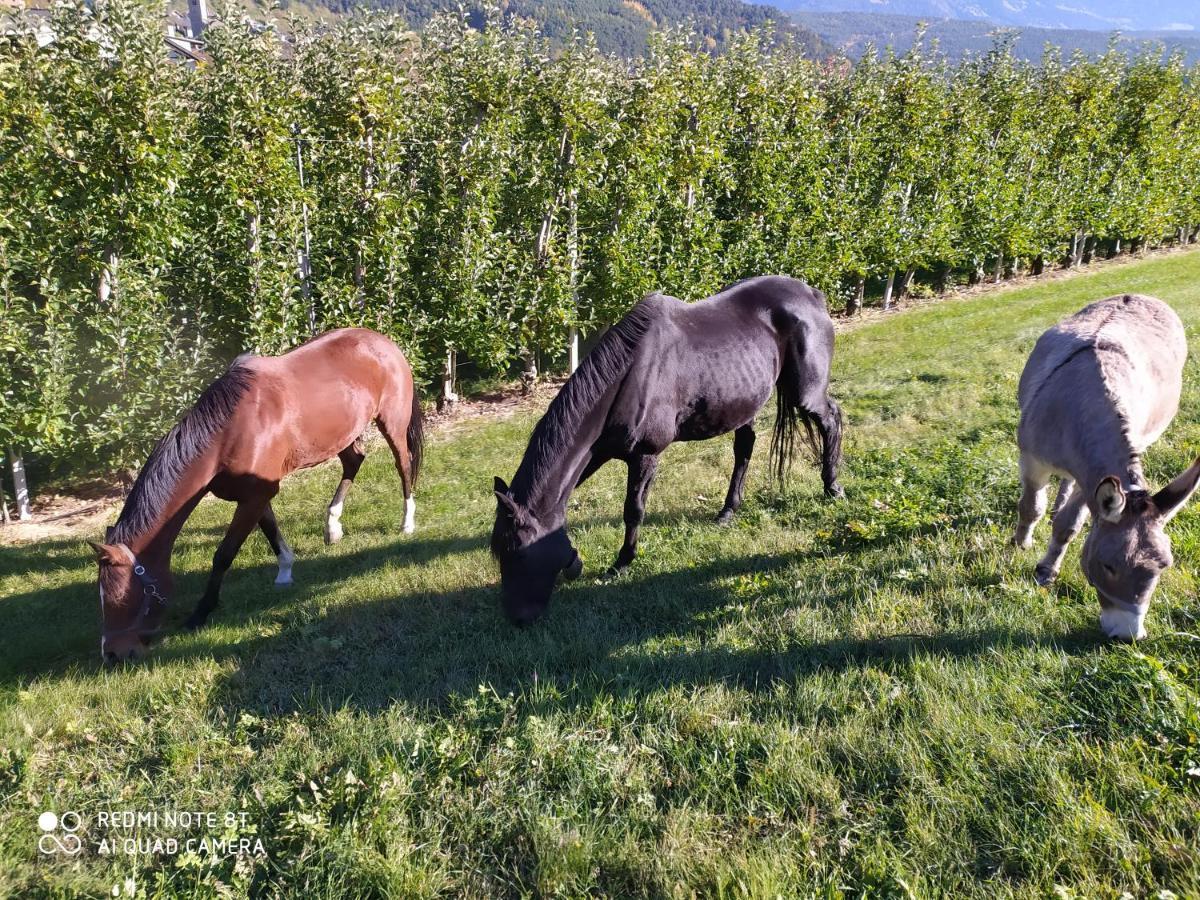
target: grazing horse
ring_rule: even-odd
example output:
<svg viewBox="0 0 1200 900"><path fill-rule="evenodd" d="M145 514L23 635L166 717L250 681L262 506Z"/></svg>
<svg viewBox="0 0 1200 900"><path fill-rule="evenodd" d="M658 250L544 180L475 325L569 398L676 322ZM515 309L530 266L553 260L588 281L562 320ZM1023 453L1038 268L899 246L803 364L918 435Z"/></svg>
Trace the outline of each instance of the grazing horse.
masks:
<svg viewBox="0 0 1200 900"><path fill-rule="evenodd" d="M176 537L201 498L208 493L238 503L230 527L216 551L205 592L185 625L192 628L202 626L218 602L222 579L254 527L261 529L278 559L277 585L291 584L293 556L276 523L271 502L286 474L339 456L344 474L328 508L324 537L329 544L342 537L340 521L344 500L366 454L360 435L373 419L391 448L406 500L404 532L414 531L414 490L422 453L422 415L409 364L395 343L368 329L342 329L326 333L279 357L240 356L157 445L141 470L114 527L108 529L105 544L92 543L97 554L103 626L101 653L107 663L141 656L159 629L172 588L170 557Z"/></svg>
<svg viewBox="0 0 1200 900"><path fill-rule="evenodd" d="M1094 522L1082 550L1081 567L1100 597L1102 630L1111 638L1130 640L1145 637L1144 618L1161 572L1172 565L1171 542L1162 527L1182 508L1200 480L1200 459L1155 494L1146 485L1140 456L1168 427L1178 409L1187 344L1183 327L1175 312L1163 302L1147 296L1125 295L1098 301L1060 322L1040 337L1021 376L1018 393L1021 415L1018 431L1022 488L1014 544L1026 549L1032 546L1032 530L1046 510L1048 482L1053 474L1059 477L1049 548L1034 570L1037 582L1044 585L1056 578L1067 546L1090 514Z"/></svg>
<svg viewBox="0 0 1200 900"><path fill-rule="evenodd" d="M610 459L620 459L629 467L624 511L625 539L612 571L626 569L635 557L638 532L659 455L673 442L702 440L734 431L734 469L719 523L729 522L741 504L746 473L755 441L754 418L777 387L777 416L771 450L780 479L789 466L799 425L803 425L814 451L819 431L822 478L827 495L843 495L836 478L841 455L841 412L827 391L835 335L823 294L789 277L770 276L748 279L693 305L661 294L651 294L608 331L560 391L536 427L510 489L499 476L494 484L498 505L490 548L500 564L504 611L516 624L528 624L546 610L557 574L577 578L583 566L565 531L566 505L571 492Z"/></svg>

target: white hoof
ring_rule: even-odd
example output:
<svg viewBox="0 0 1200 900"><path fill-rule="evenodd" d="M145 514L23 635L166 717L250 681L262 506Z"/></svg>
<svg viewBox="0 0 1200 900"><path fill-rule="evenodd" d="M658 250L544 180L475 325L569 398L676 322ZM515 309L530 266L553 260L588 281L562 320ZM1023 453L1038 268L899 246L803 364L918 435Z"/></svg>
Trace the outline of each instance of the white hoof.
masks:
<svg viewBox="0 0 1200 900"><path fill-rule="evenodd" d="M340 522L334 521L330 521L326 523L325 534L325 544L331 544L336 543L342 539L344 532Z"/></svg>

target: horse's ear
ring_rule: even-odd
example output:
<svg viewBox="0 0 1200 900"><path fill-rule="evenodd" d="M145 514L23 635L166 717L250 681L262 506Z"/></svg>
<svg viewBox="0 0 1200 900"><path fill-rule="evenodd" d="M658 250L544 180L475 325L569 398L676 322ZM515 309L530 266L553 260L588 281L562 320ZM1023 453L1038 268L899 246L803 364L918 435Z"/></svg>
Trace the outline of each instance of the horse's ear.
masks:
<svg viewBox="0 0 1200 900"><path fill-rule="evenodd" d="M107 526L105 534L105 541L109 543L112 539L115 532L115 526Z"/></svg>
<svg viewBox="0 0 1200 900"><path fill-rule="evenodd" d="M1119 479L1115 476L1111 475L1104 478L1096 488L1095 497L1099 515L1103 519L1111 523L1115 523L1119 521L1126 505L1126 496Z"/></svg>
<svg viewBox="0 0 1200 900"><path fill-rule="evenodd" d="M494 491L498 494L509 494L509 487L501 477L495 475L494 480Z"/></svg>
<svg viewBox="0 0 1200 900"><path fill-rule="evenodd" d="M1170 521L1182 508L1200 483L1200 457L1191 466L1153 496L1153 502L1158 511L1159 517L1163 522Z"/></svg>
<svg viewBox="0 0 1200 900"><path fill-rule="evenodd" d="M509 493L498 491L494 491L498 502L498 508L507 510L514 520L518 519L520 514L520 509L516 502Z"/></svg>
<svg viewBox="0 0 1200 900"><path fill-rule="evenodd" d="M95 553L98 561L106 564L115 565L125 561L116 547L110 545L92 541L88 541L88 543Z"/></svg>

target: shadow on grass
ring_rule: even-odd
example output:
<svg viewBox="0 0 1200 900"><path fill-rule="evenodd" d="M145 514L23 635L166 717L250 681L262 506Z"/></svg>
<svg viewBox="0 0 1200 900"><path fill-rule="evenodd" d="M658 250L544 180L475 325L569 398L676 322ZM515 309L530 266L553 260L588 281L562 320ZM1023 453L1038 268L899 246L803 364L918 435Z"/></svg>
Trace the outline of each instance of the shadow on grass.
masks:
<svg viewBox="0 0 1200 900"><path fill-rule="evenodd" d="M557 591L546 616L532 627L516 630L501 616L495 584L449 592L421 589L389 594L387 585L371 584L367 601L341 599L357 578L423 566L440 557L482 549L480 538L416 538L310 558L297 568L298 585L286 590L270 589L274 565L243 566L231 574L225 603L214 615L211 628L193 635L170 635L144 666L155 667L202 659L237 662L218 694L224 707L270 715L346 707L374 713L398 702L437 707L486 683L502 692L545 686L560 706L586 705L601 695L638 698L666 686L724 683L759 691L808 674L864 667L902 667L918 656L975 657L996 649L1050 646L1071 654L1088 652L1101 641L1099 633L1090 630L1058 635L1001 630L806 641L789 638L750 648L711 647L723 623L740 619L749 600L733 591L739 576L770 573L792 564L791 556L758 554L720 559L673 572L641 574L649 565L641 561L623 578L601 582L593 574ZM98 672L96 603L91 582L5 598L5 632L22 634L0 666L0 687L21 680ZM202 587L204 572L179 576L169 626L177 627ZM852 586L811 600L829 608L854 602ZM60 555L57 564L75 569L87 556L83 551ZM41 548L6 548L4 556L32 557L47 551Z"/></svg>

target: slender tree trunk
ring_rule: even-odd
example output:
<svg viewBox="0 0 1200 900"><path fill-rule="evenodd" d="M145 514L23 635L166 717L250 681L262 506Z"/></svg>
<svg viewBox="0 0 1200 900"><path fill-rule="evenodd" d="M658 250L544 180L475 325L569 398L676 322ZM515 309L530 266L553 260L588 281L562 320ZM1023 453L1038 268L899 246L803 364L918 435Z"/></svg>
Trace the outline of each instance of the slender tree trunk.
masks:
<svg viewBox="0 0 1200 900"><path fill-rule="evenodd" d="M521 377L523 393L528 393L532 390L538 379L538 372L536 358L536 353L531 349L524 349L521 354L525 364Z"/></svg>
<svg viewBox="0 0 1200 900"><path fill-rule="evenodd" d="M316 333L315 309L313 305L311 293L310 240L307 200L301 199L302 219L302 247L298 253L298 273L300 278L302 295L307 317L308 328L310 336ZM296 139L296 154L300 191L305 189L305 180L302 147L302 141Z"/></svg>
<svg viewBox="0 0 1200 900"><path fill-rule="evenodd" d="M1003 252L1001 251L998 255L995 268L994 279L994 284L999 284L1003 279L1005 267L1005 257Z"/></svg>
<svg viewBox="0 0 1200 900"><path fill-rule="evenodd" d="M23 460L21 454L14 448L10 446L8 451L15 494L17 516L22 521L26 521L32 518L30 502Z"/></svg>
<svg viewBox="0 0 1200 900"><path fill-rule="evenodd" d="M865 277L859 275L856 279L854 289L848 299L846 309L846 315L851 316L856 315L861 311L865 294Z"/></svg>
<svg viewBox="0 0 1200 900"><path fill-rule="evenodd" d="M881 305L884 310L888 310L891 308L895 281L895 271L890 269L885 286Z"/></svg>
<svg viewBox="0 0 1200 900"><path fill-rule="evenodd" d="M907 296L915 277L916 268L909 268L904 274L901 279L897 291L896 298L897 302Z"/></svg>
<svg viewBox="0 0 1200 900"><path fill-rule="evenodd" d="M438 401L438 409L443 408L447 405L456 402L459 398L455 391L457 358L455 349L448 349L442 374L442 383Z"/></svg>
<svg viewBox="0 0 1200 900"><path fill-rule="evenodd" d="M1032 265L1032 273L1035 277L1039 277L1043 274L1045 262L1044 255L1040 254L1034 258Z"/></svg>
<svg viewBox="0 0 1200 900"><path fill-rule="evenodd" d="M578 232L577 193L572 190L569 201L569 221L568 225L570 246L570 269L569 274L571 294L577 322L579 317L578 264L579 251ZM573 374L579 367L579 334L576 326L572 325L569 330L568 339L568 368L569 374Z"/></svg>
<svg viewBox="0 0 1200 900"><path fill-rule="evenodd" d="M937 284L937 289L939 294L944 294L948 291L953 270L950 265L943 265L939 272Z"/></svg>
<svg viewBox="0 0 1200 900"><path fill-rule="evenodd" d="M2 479L0 479L0 524L7 525L11 523L10 515L8 509L6 496L3 487Z"/></svg>

